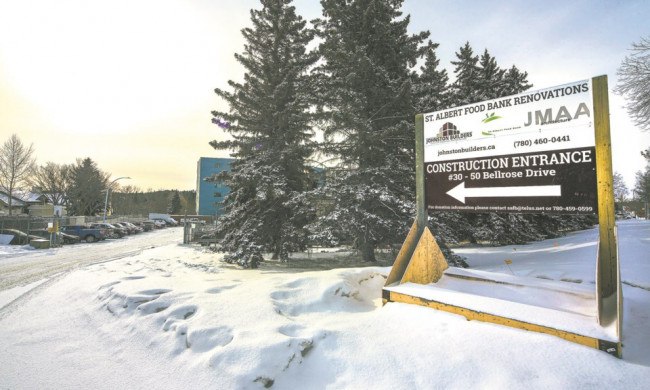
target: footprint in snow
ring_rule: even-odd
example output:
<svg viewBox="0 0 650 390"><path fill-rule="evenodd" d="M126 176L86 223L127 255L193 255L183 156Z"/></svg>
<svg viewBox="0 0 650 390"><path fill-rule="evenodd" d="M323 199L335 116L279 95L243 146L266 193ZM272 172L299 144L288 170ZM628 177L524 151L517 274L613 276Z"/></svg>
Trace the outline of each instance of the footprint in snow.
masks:
<svg viewBox="0 0 650 390"><path fill-rule="evenodd" d="M163 325L163 331L173 330L177 329L182 322L189 319L195 315L198 309L197 306L191 305L185 305L175 309L168 314L168 316Z"/></svg>
<svg viewBox="0 0 650 390"><path fill-rule="evenodd" d="M124 277L121 279L126 281L130 280L134 280L143 279L145 278L145 276L137 275L133 275L135 276L130 276Z"/></svg>
<svg viewBox="0 0 650 390"><path fill-rule="evenodd" d="M137 293L137 294L150 295L155 295L159 296L161 295L173 291L170 289L152 289L148 290L144 290Z"/></svg>
<svg viewBox="0 0 650 390"><path fill-rule="evenodd" d="M211 288L206 290L205 292L211 294L217 294L222 292L226 290L232 289L238 286L238 284L232 284L234 285L229 285Z"/></svg>
<svg viewBox="0 0 650 390"><path fill-rule="evenodd" d="M155 301L151 301L153 302L148 302L138 306L138 310L144 315L159 313L169 308L170 306L169 302Z"/></svg>
<svg viewBox="0 0 650 390"><path fill-rule="evenodd" d="M206 352L218 347L222 347L228 345L234 338L234 336L231 328L226 326L221 326L222 327L192 329L186 333L186 348L190 349L195 352Z"/></svg>
<svg viewBox="0 0 650 390"><path fill-rule="evenodd" d="M158 298L162 295L173 291L169 289L152 289L150 290L143 290L136 294L144 296L149 296L152 298L149 302L145 302L137 307L137 310L141 312L143 315L147 315L161 312L165 310L170 307L171 303L164 301L159 301Z"/></svg>

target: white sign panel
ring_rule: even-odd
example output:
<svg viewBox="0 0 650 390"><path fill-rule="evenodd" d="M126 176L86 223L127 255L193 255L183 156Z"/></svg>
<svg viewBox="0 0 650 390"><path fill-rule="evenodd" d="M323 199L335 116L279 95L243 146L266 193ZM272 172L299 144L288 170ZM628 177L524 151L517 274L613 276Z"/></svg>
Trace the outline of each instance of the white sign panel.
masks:
<svg viewBox="0 0 650 390"><path fill-rule="evenodd" d="M593 122L593 103L591 79L542 90L534 91L432 113L424 114L424 157L428 207L437 210L578 213L590 213L596 210L595 154L595 136Z"/></svg>

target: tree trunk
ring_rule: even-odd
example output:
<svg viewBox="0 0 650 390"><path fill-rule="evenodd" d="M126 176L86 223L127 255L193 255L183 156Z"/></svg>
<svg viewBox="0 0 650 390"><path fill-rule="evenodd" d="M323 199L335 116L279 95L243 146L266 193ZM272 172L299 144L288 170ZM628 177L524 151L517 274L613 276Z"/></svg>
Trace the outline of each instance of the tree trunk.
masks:
<svg viewBox="0 0 650 390"><path fill-rule="evenodd" d="M274 239L275 243L276 242L273 246L274 250L273 248L272 260L277 260L280 258L281 250L281 244L278 242L281 240L277 239Z"/></svg>
<svg viewBox="0 0 650 390"><path fill-rule="evenodd" d="M13 205L13 196L12 198L13 190L13 183L10 182L10 185L8 189L8 215L11 216L12 216L13 210L12 211Z"/></svg>
<svg viewBox="0 0 650 390"><path fill-rule="evenodd" d="M361 252L362 257L362 261L367 262L376 262L375 254L374 252L375 246L373 242L365 240L366 239L362 238L360 240L360 244L359 248Z"/></svg>

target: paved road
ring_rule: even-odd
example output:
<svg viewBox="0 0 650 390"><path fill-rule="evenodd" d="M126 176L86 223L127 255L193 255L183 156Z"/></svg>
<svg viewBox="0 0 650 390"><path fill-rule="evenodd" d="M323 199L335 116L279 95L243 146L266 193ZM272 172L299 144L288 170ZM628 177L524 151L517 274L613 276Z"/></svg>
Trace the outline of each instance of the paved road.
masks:
<svg viewBox="0 0 650 390"><path fill-rule="evenodd" d="M87 265L104 262L139 254L142 250L170 244L182 242L183 228L177 227L139 234L115 240L107 240L95 243L84 243L47 250L36 250L25 253L6 255L0 255L0 291L6 290L36 282Z"/></svg>

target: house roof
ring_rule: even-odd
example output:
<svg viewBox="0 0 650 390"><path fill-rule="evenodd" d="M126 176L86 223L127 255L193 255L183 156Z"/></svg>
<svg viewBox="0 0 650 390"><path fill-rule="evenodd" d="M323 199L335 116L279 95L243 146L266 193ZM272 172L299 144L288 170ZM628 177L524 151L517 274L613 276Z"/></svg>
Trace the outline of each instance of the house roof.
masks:
<svg viewBox="0 0 650 390"><path fill-rule="evenodd" d="M25 191L19 190L15 190L13 194L14 199L19 199L23 201L28 204L37 203L41 203L45 200L46 201L50 201L45 194L38 192Z"/></svg>
<svg viewBox="0 0 650 390"><path fill-rule="evenodd" d="M2 191L0 191L0 202L7 206L8 208L9 204L9 198L8 194ZM26 203L21 200L14 197L12 197L12 207L22 207L26 205Z"/></svg>

